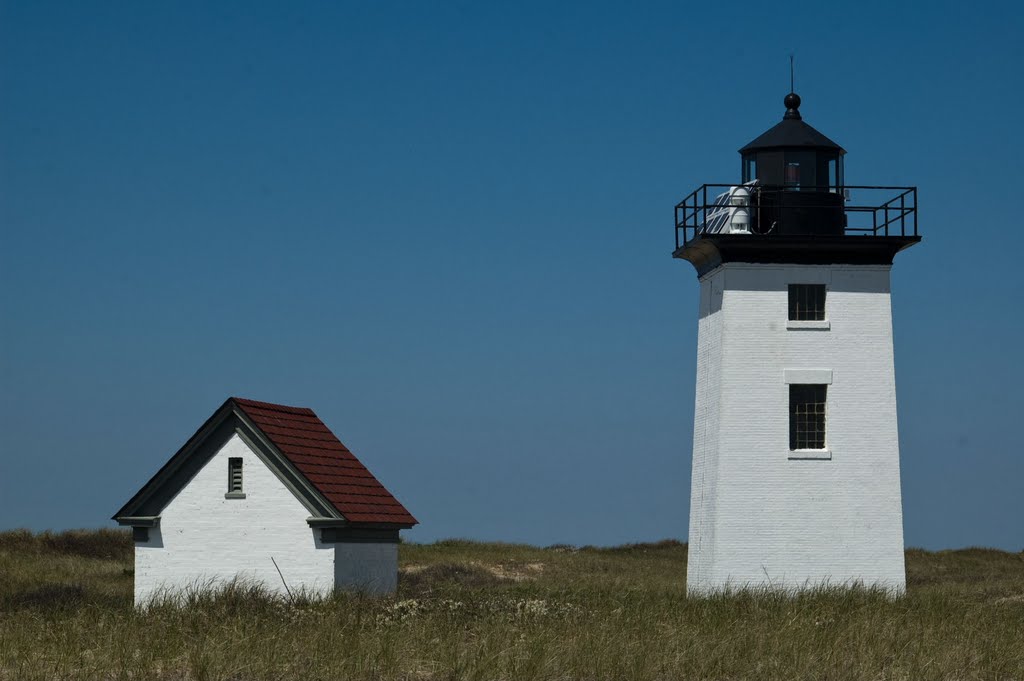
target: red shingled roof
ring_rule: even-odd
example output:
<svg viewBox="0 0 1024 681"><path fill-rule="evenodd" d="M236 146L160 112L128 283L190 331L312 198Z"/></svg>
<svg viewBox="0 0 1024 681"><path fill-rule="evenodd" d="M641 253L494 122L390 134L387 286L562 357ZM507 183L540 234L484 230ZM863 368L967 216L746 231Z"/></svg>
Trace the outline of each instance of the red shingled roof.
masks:
<svg viewBox="0 0 1024 681"><path fill-rule="evenodd" d="M403 525L414 525L418 522L339 440L311 409L273 404L234 397L230 398L306 478L351 523L385 523Z"/></svg>

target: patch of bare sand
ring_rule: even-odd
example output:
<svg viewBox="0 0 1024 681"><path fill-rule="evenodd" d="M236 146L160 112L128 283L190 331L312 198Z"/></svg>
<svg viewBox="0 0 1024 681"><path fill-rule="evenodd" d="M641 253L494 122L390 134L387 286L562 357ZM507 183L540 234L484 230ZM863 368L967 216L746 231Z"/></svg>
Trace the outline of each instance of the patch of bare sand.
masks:
<svg viewBox="0 0 1024 681"><path fill-rule="evenodd" d="M542 562L522 563L508 563L490 564L477 561L468 561L467 565L484 570L500 580L505 581L519 582L533 580L543 573L545 566ZM411 564L400 568L399 572L404 575L413 575L424 571L430 568L431 564Z"/></svg>

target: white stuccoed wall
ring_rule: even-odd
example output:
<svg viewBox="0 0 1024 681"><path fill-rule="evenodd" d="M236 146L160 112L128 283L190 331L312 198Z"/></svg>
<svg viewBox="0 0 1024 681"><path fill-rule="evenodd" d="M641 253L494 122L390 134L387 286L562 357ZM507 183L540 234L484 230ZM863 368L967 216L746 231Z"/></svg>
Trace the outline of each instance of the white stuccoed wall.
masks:
<svg viewBox="0 0 1024 681"><path fill-rule="evenodd" d="M159 528L150 529L150 542L135 544L135 602L142 605L161 588L180 590L207 580L223 581L238 577L262 582L268 589L283 593L284 587L271 558L276 561L290 589L325 594L333 590L335 544L320 544L319 535L305 521L311 514L236 433L162 510ZM242 457L245 499L225 499L229 457Z"/></svg>
<svg viewBox="0 0 1024 681"><path fill-rule="evenodd" d="M905 578L890 295L889 267L840 265L817 266L728 264L702 277L701 288L687 592L699 594L727 587L760 586L789 589L824 583L844 584L856 581L902 593L905 589ZM810 370L812 376L832 375L827 394L826 451L806 455L831 458L799 459L789 449L789 392L785 371ZM830 329L789 329L787 284L827 284L826 311Z"/></svg>
<svg viewBox="0 0 1024 681"><path fill-rule="evenodd" d="M393 594L397 588L398 547L396 543L340 543L335 545L336 551L334 570L335 581L338 587L342 589L359 591L371 594Z"/></svg>

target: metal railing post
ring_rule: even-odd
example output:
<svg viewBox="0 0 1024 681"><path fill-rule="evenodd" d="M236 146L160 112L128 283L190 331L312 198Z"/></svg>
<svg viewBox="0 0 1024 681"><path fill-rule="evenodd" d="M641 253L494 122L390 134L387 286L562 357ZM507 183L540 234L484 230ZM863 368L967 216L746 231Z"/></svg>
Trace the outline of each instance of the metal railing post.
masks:
<svg viewBox="0 0 1024 681"><path fill-rule="evenodd" d="M707 214L707 183L702 186L702 196L701 217L697 224L703 224L706 228Z"/></svg>
<svg viewBox="0 0 1024 681"><path fill-rule="evenodd" d="M905 231L905 200L906 192L904 191L900 196L900 209L901 229L901 236L906 236Z"/></svg>
<svg viewBox="0 0 1024 681"><path fill-rule="evenodd" d="M918 231L917 222L918 218L917 195L917 188L915 187L912 189L913 193L913 220L914 236L918 236Z"/></svg>

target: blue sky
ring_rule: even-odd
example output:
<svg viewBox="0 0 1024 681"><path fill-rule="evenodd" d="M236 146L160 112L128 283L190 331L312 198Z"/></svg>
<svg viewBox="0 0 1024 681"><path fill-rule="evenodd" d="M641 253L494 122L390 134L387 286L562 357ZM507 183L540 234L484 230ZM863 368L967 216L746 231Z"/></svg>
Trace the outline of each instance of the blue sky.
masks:
<svg viewBox="0 0 1024 681"><path fill-rule="evenodd" d="M1024 464L1018 431L1024 382L1020 214L1024 171L1021 6L1009 3L713 3L2 2L0 12L0 528L100 527L229 394L312 407L423 522L407 538L423 541L452 536L537 543L609 544L687 535L698 286L691 266L673 258L672 206L698 185L738 178L738 148L781 119L792 50L804 119L847 148L847 183L919 185L922 244L897 257L893 286L906 542L911 546L1024 548Z"/></svg>

